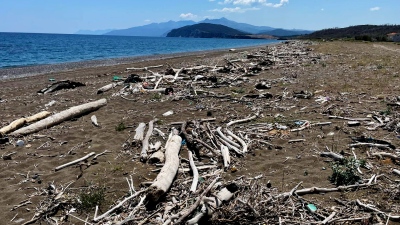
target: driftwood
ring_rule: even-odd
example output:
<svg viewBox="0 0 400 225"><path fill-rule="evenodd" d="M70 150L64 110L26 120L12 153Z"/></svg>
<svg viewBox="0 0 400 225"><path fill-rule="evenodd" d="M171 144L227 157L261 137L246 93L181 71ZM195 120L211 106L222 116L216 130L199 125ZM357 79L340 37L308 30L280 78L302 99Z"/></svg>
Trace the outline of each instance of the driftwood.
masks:
<svg viewBox="0 0 400 225"><path fill-rule="evenodd" d="M221 152L223 159L223 163L225 168L228 168L230 164L230 157L228 148L224 145L221 145Z"/></svg>
<svg viewBox="0 0 400 225"><path fill-rule="evenodd" d="M69 166L76 164L87 159L96 154L95 152L92 152L83 157L68 163L62 165L55 168L55 171L57 171Z"/></svg>
<svg viewBox="0 0 400 225"><path fill-rule="evenodd" d="M153 202L157 202L161 196L165 194L171 185L176 174L177 174L179 165L179 156L178 156L181 145L182 139L179 135L173 135L168 142L166 147L165 158L166 158L165 163L160 172L156 178L153 183L149 188L149 191L146 198Z"/></svg>
<svg viewBox="0 0 400 225"><path fill-rule="evenodd" d="M135 133L134 138L136 140L143 140L144 134L144 132L146 125L145 123L139 123L138 127L135 129Z"/></svg>
<svg viewBox="0 0 400 225"><path fill-rule="evenodd" d="M64 121L87 113L98 109L106 105L107 103L106 99L101 99L96 101L87 103L77 106L72 107L68 109L35 123L28 126L15 131L10 134L16 136L21 135L25 135L37 132L43 129L46 129L53 126L58 124Z"/></svg>
<svg viewBox="0 0 400 225"><path fill-rule="evenodd" d="M239 123L246 122L257 118L258 114L257 112L257 114L247 118L234 121L229 122L226 126L227 127L228 127L234 124Z"/></svg>
<svg viewBox="0 0 400 225"><path fill-rule="evenodd" d="M78 82L67 80L61 80L63 81L56 82L51 85L50 86L39 91L37 92L45 94L53 92L58 90L65 89L73 89L80 86L86 86L85 84Z"/></svg>
<svg viewBox="0 0 400 225"><path fill-rule="evenodd" d="M208 216L211 216L217 208L221 206L223 202L229 201L237 190L238 189L235 184L231 184L227 187L225 187L218 192L215 196L216 197L203 197L202 200L204 204L204 208L208 209L203 211L203 210L199 213L198 213L191 219L187 221L188 225L190 225L197 224L201 218L205 216L207 211ZM232 188L230 187L235 186Z"/></svg>
<svg viewBox="0 0 400 225"><path fill-rule="evenodd" d="M322 152L321 151L320 156L324 157L328 157L332 158L336 161L340 161L343 160L344 157L343 156L333 152Z"/></svg>
<svg viewBox="0 0 400 225"><path fill-rule="evenodd" d="M289 192L286 192L277 196L278 198L280 197L284 197L284 198L292 195L293 194L301 195L310 194L324 193L333 192L345 191L353 189L355 189L363 187L368 187L373 185L371 184L354 184L356 185L341 186L334 188L326 188L314 187L297 190Z"/></svg>
<svg viewBox="0 0 400 225"><path fill-rule="evenodd" d="M117 83L113 83L106 85L102 87L97 90L97 94L100 94L108 91L112 89L117 86Z"/></svg>
<svg viewBox="0 0 400 225"><path fill-rule="evenodd" d="M99 125L97 119L98 118L94 115L91 116L91 121L94 126L98 127Z"/></svg>
<svg viewBox="0 0 400 225"><path fill-rule="evenodd" d="M196 192L198 182L199 178L199 174L197 169L194 163L193 157L193 153L189 150L188 149L188 154L190 166L193 173L193 181L190 190L192 193Z"/></svg>
<svg viewBox="0 0 400 225"><path fill-rule="evenodd" d="M41 112L36 114L32 116L25 118L21 118L14 121L8 125L0 129L0 134L4 134L3 135L18 129L27 123L35 122L39 120L43 119L49 116L51 113L47 111L43 111Z"/></svg>
<svg viewBox="0 0 400 225"><path fill-rule="evenodd" d="M152 134L153 130L153 124L158 120L156 119L153 120L149 122L149 127L145 137L142 142L141 160L142 161L146 161L148 157L147 153L149 146L149 139Z"/></svg>

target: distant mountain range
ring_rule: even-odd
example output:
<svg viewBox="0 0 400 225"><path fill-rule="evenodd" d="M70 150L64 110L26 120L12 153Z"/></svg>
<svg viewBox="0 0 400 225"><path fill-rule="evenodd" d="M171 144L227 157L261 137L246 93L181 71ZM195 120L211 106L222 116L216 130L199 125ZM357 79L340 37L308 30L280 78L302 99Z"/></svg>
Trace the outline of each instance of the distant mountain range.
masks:
<svg viewBox="0 0 400 225"><path fill-rule="evenodd" d="M205 23L223 25L242 32L247 33L253 34L272 35L267 32L273 32L274 30L277 37L284 36L299 35L304 34L311 33L311 31L301 30L293 30L277 29L272 27L266 26L256 26L249 24L244 23L240 23L223 18L225 17L218 19L207 19L197 22L189 20L185 21L171 21L160 23L153 23L146 25L128 28L126 29L117 29L102 33L100 31L98 34L106 35L125 36L146 36L165 37L170 31L174 29L179 28L190 25ZM80 31L79 34L85 34ZM86 34L94 34L93 32Z"/></svg>
<svg viewBox="0 0 400 225"><path fill-rule="evenodd" d="M80 30L73 34L78 34L93 35L101 35L112 31L115 29L107 29L103 30Z"/></svg>
<svg viewBox="0 0 400 225"><path fill-rule="evenodd" d="M201 38L242 38L240 39L250 38L250 33L246 33L223 25L218 24L204 23L200 23L198 24L190 25L175 29L174 29L167 34L167 37L180 37Z"/></svg>

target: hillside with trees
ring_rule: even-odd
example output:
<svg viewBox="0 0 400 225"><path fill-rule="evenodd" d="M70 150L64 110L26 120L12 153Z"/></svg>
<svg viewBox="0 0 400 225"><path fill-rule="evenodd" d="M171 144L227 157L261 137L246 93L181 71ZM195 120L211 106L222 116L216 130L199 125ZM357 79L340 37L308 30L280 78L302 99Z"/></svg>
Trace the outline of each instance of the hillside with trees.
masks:
<svg viewBox="0 0 400 225"><path fill-rule="evenodd" d="M387 39L387 34L394 32L400 33L400 25L358 25L356 26L352 26L344 28L334 28L326 29L314 32L310 34L302 36L301 38L314 39L323 39L350 38L358 40L362 40L371 41L371 40L386 41Z"/></svg>
<svg viewBox="0 0 400 225"><path fill-rule="evenodd" d="M181 37L202 38L236 38L247 39L251 38L250 33L246 33L226 26L217 24L203 23L182 27L177 29L173 29L172 31L167 34L167 37Z"/></svg>

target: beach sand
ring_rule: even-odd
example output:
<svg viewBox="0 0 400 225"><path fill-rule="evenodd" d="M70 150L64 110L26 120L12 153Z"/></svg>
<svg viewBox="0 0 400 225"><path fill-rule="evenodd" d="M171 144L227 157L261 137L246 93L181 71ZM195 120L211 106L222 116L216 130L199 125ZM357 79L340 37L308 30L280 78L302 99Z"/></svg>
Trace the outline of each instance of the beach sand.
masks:
<svg viewBox="0 0 400 225"><path fill-rule="evenodd" d="M107 105L98 110L24 137L10 137L13 143L0 145L1 155L15 152L8 161L0 159L0 212L1 224L21 224L33 218L37 206L47 198L50 183L61 189L71 182L68 190L73 194L92 186L105 187L106 202L100 207L100 212L104 212L125 196L130 191L126 179L132 176L136 190L141 182L152 181L158 173L151 172L156 166L143 163L139 161L140 147L124 149L123 144L134 136L134 130L141 121L147 123L154 118L162 120L155 126L167 134L171 123L206 118L209 110L216 119L215 124L222 125L231 120L246 118L254 113L246 102L239 101L243 95L254 93L254 84L261 80L276 80L268 91L273 95L273 99L255 99L256 104L263 106L262 116L253 122L284 123L288 121L308 120L314 122L333 122L330 126L315 127L298 132L278 131L274 134L266 132L261 134L271 137L266 140L280 148L254 147L243 157L234 160L237 172L225 171L222 176L225 183L239 176L254 177L263 173L262 183L269 182L281 192L289 191L302 180L302 187L334 187L328 179L332 172L328 163L318 154L328 148L337 152L344 151L352 156L348 145L352 140L348 137L363 135L391 141L397 147L400 143L395 132L385 130L367 131L364 126L348 127L345 120L331 120L321 112L332 110L333 115L352 117L365 117L369 114L378 113L387 109L386 103L399 95L399 57L396 52L373 47L371 43L323 42L308 46L322 57L305 63L297 62L293 65L268 69L236 86L206 89L217 93L228 94L236 101L211 98L197 100L186 99L171 102L170 96L141 92L126 96L132 101L111 94L118 92L121 86L101 94L96 93L98 88L113 82L113 76L127 77L131 73L152 75L144 71L128 72L125 68L165 65L153 72L163 72L168 65L178 68L199 65L225 65L225 58L243 58L247 53L260 51L260 47L241 49L234 52L225 50L170 57L153 58L149 60L141 59L135 62L85 68L70 68L66 71L0 80L0 124L2 128L18 118L30 116L45 110L55 113L77 105L103 98L107 98ZM380 189L320 195L309 195L305 198L325 208L335 206L334 197L349 200L361 199L372 202L379 208L385 211L396 212L399 202ZM368 179L373 174L384 174L394 180L398 179L390 170L399 166L367 155L368 148L354 150L358 157L370 160L374 167L371 171L364 170L364 178ZM51 84L50 78L58 80L73 80L87 85L43 95L36 92ZM91 165L71 166L55 172L55 167L82 157L91 152L100 153L106 150L111 152L101 156ZM188 87L183 80L172 84L162 83L160 87L173 87L176 93ZM293 98L293 92L308 91L315 93L312 99ZM315 101L317 96L329 97L327 104L319 104ZM101 127L94 127L89 119L95 114ZM26 143L22 148L12 144L19 139ZM129 128L116 132L116 126L121 123ZM6 72L11 76L18 76L18 69ZM291 139L305 139L305 142L287 143ZM162 114L173 109L174 114L165 118ZM29 200L29 204L13 209L17 205ZM395 49L399 47L389 43L383 45ZM76 220L70 218L70 224L81 224ZM50 101L57 101L53 106L45 107ZM399 113L394 107L391 113ZM181 157L188 158L183 152ZM215 74L222 77L227 74Z"/></svg>

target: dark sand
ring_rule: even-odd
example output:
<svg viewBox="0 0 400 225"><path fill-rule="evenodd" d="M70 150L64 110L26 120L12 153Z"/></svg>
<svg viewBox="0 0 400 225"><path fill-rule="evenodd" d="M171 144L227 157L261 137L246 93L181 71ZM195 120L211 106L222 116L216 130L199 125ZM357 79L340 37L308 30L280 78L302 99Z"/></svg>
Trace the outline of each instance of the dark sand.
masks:
<svg viewBox="0 0 400 225"><path fill-rule="evenodd" d="M141 163L137 157L141 148L125 151L122 146L126 140L133 137L136 126L141 122L148 122L155 117L162 119L162 123L156 127L167 133L170 123L179 121L205 118L207 110L196 110L196 102L189 100L171 101L165 96L155 102L153 93L138 93L128 97L136 100L131 102L112 95L118 88L97 96L97 89L111 82L114 75L125 77L131 73L124 70L128 67L139 67L163 64L169 64L176 68L200 64L213 65L224 65L224 58L235 54L239 57L254 50L247 48L233 53L226 50L169 56L157 56L147 59L104 61L100 63L72 64L31 68L0 70L0 75L19 78L0 80L0 123L2 127L19 118L28 116L47 109L45 105L55 99L56 104L47 108L50 112L58 112L64 109L101 98L109 100L107 106L89 114L22 138L27 144L23 147L16 147L12 144L0 145L2 155L16 151L11 160L0 160L0 212L1 224L12 224L11 219L20 223L30 220L34 215L36 206L46 198L46 189L51 183L60 188L73 181L70 187L72 193L93 185L107 187L106 202L101 211L105 211L128 192L127 177L132 176L137 190L141 182L153 180L157 174L150 172L155 166ZM348 154L352 154L348 147L350 136L367 135L391 141L397 147L400 143L395 133L382 130L367 131L364 126L349 128L343 120L329 120L326 115L321 114L328 105L334 104L335 115L354 117L365 117L371 113L387 109L385 100L399 95L399 55L394 51L387 51L367 43L329 42L310 46L325 56L316 64L310 63L263 71L260 76L253 78L239 86L246 91L235 97L253 92L255 80L288 77L292 82L274 82L270 91L276 98L269 100L255 100L260 104L265 104L264 116L255 122L273 122L275 115L280 114L289 120L309 120L315 122L332 121L332 125L291 133L265 134L272 136L270 142L283 149L254 148L243 158L234 161L238 171L234 173L227 172L223 175L225 182L242 175L253 177L262 174L264 184L268 181L282 192L289 191L302 180L302 187L335 187L328 181L331 171L328 163L318 154L328 148L338 152L342 150ZM322 195L310 195L306 197L324 207L335 206L334 197L349 200L361 199L373 203L382 210L397 212L400 203L387 193L375 189ZM211 98L201 103L212 111L218 125L230 120L244 118L252 114L246 105L237 101L222 101ZM368 149L355 150L358 157L371 160L374 170L364 170L364 178L368 179L373 174L384 174L394 180L399 179L390 172L399 165L366 156ZM93 152L99 153L105 150L112 152L97 158L98 163L87 168L82 165L83 173L79 178L80 166L72 166L55 172L53 168ZM68 79L85 83L85 87L59 91L51 94L39 95L35 93L50 84L49 77L57 80ZM314 99L295 99L290 97L294 91L308 90L323 96L329 96L332 101L324 105L317 104ZM90 115L96 115L101 127L96 129L90 122ZM210 90L219 93L229 93L238 86ZM116 131L115 127L121 122L131 127L121 132ZM14 206L29 199L31 204L12 210ZM288 144L289 139L305 138L305 142ZM169 110L174 110L174 115L167 117L161 115ZM186 86L173 84L177 92ZM384 70L377 70L376 65L384 63ZM39 174L41 182L31 177ZM44 74L26 77L18 77L38 73ZM153 71L164 72L165 67ZM278 98L288 92L288 97ZM391 49L397 46L387 44ZM81 224L73 219L71 223ZM19 139L11 138L13 142Z"/></svg>

